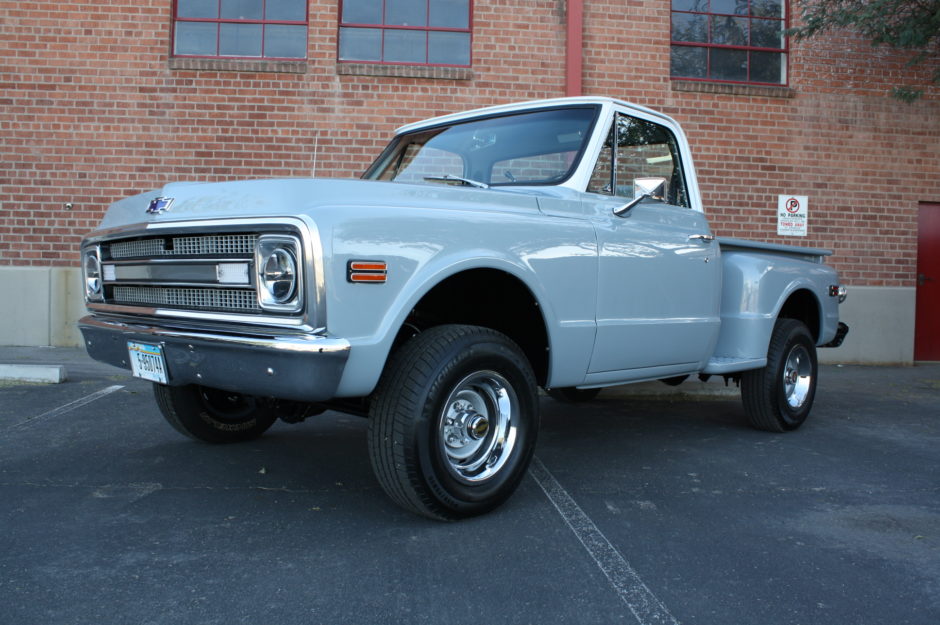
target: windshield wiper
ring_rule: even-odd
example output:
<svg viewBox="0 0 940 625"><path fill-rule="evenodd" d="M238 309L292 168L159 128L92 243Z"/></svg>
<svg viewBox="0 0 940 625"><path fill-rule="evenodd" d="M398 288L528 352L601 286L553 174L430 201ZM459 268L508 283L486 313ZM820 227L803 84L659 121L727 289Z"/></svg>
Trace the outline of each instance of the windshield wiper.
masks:
<svg viewBox="0 0 940 625"><path fill-rule="evenodd" d="M475 188L489 189L490 185L482 182L449 174L445 174L438 176L425 176L424 181L458 181L470 186L477 187Z"/></svg>

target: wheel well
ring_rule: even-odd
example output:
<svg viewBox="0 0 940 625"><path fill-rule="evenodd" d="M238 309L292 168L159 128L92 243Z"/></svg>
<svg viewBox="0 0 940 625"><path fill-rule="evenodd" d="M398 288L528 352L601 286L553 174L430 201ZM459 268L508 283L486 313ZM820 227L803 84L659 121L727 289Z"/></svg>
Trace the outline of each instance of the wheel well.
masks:
<svg viewBox="0 0 940 625"><path fill-rule="evenodd" d="M419 301L410 313L398 335L393 350L417 332L438 325L451 323L473 325L491 328L508 336L523 350L533 369L539 385L545 385L548 373L548 343L546 327L537 301L525 284L510 274L495 269L476 269L451 276L436 286Z"/></svg>
<svg viewBox="0 0 940 625"><path fill-rule="evenodd" d="M798 320L805 324L814 338L818 343L820 331L820 316L818 300L812 292L806 289L802 289L794 292L790 295L778 314L778 318L788 318Z"/></svg>

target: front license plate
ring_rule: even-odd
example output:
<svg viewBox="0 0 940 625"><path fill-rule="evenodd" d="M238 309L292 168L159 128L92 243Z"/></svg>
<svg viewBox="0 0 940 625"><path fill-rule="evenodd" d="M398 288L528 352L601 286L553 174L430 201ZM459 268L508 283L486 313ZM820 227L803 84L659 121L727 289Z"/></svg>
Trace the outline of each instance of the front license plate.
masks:
<svg viewBox="0 0 940 625"><path fill-rule="evenodd" d="M167 369L162 347L158 345L128 342L128 348L133 376L162 384L168 384Z"/></svg>

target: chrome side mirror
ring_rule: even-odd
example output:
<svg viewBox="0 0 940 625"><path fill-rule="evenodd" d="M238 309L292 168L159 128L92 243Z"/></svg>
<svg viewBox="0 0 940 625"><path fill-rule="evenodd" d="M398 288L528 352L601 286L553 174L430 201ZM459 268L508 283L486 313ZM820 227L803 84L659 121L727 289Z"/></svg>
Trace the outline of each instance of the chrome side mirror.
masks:
<svg viewBox="0 0 940 625"><path fill-rule="evenodd" d="M665 192L666 179L661 177L653 177L649 178L634 178L634 199L623 206L614 209L613 213L618 216L623 216L645 199L651 199L663 201Z"/></svg>
<svg viewBox="0 0 940 625"><path fill-rule="evenodd" d="M646 178L634 178L634 198L641 196L646 195L654 199L661 199L665 196L666 178L660 177L650 177Z"/></svg>

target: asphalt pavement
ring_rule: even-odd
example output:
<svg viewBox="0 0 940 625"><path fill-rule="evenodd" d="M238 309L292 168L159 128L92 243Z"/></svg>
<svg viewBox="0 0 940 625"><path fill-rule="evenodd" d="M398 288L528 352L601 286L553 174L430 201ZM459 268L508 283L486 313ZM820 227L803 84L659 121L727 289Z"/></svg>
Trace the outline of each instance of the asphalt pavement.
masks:
<svg viewBox="0 0 940 625"><path fill-rule="evenodd" d="M64 366L68 380L58 384L0 380L0 625L135 624L582 624L935 624L940 622L940 365L905 367L822 366L814 412L801 430L778 436L748 428L735 390L686 382L677 394L656 394L649 386L608 390L589 403L573 407L542 397L542 430L531 471L509 503L487 516L449 524L428 521L398 509L385 497L372 475L366 450L366 420L329 411L298 425L278 423L257 442L226 446L200 444L180 436L160 416L148 383L88 359L80 349L0 347L0 364Z"/></svg>

